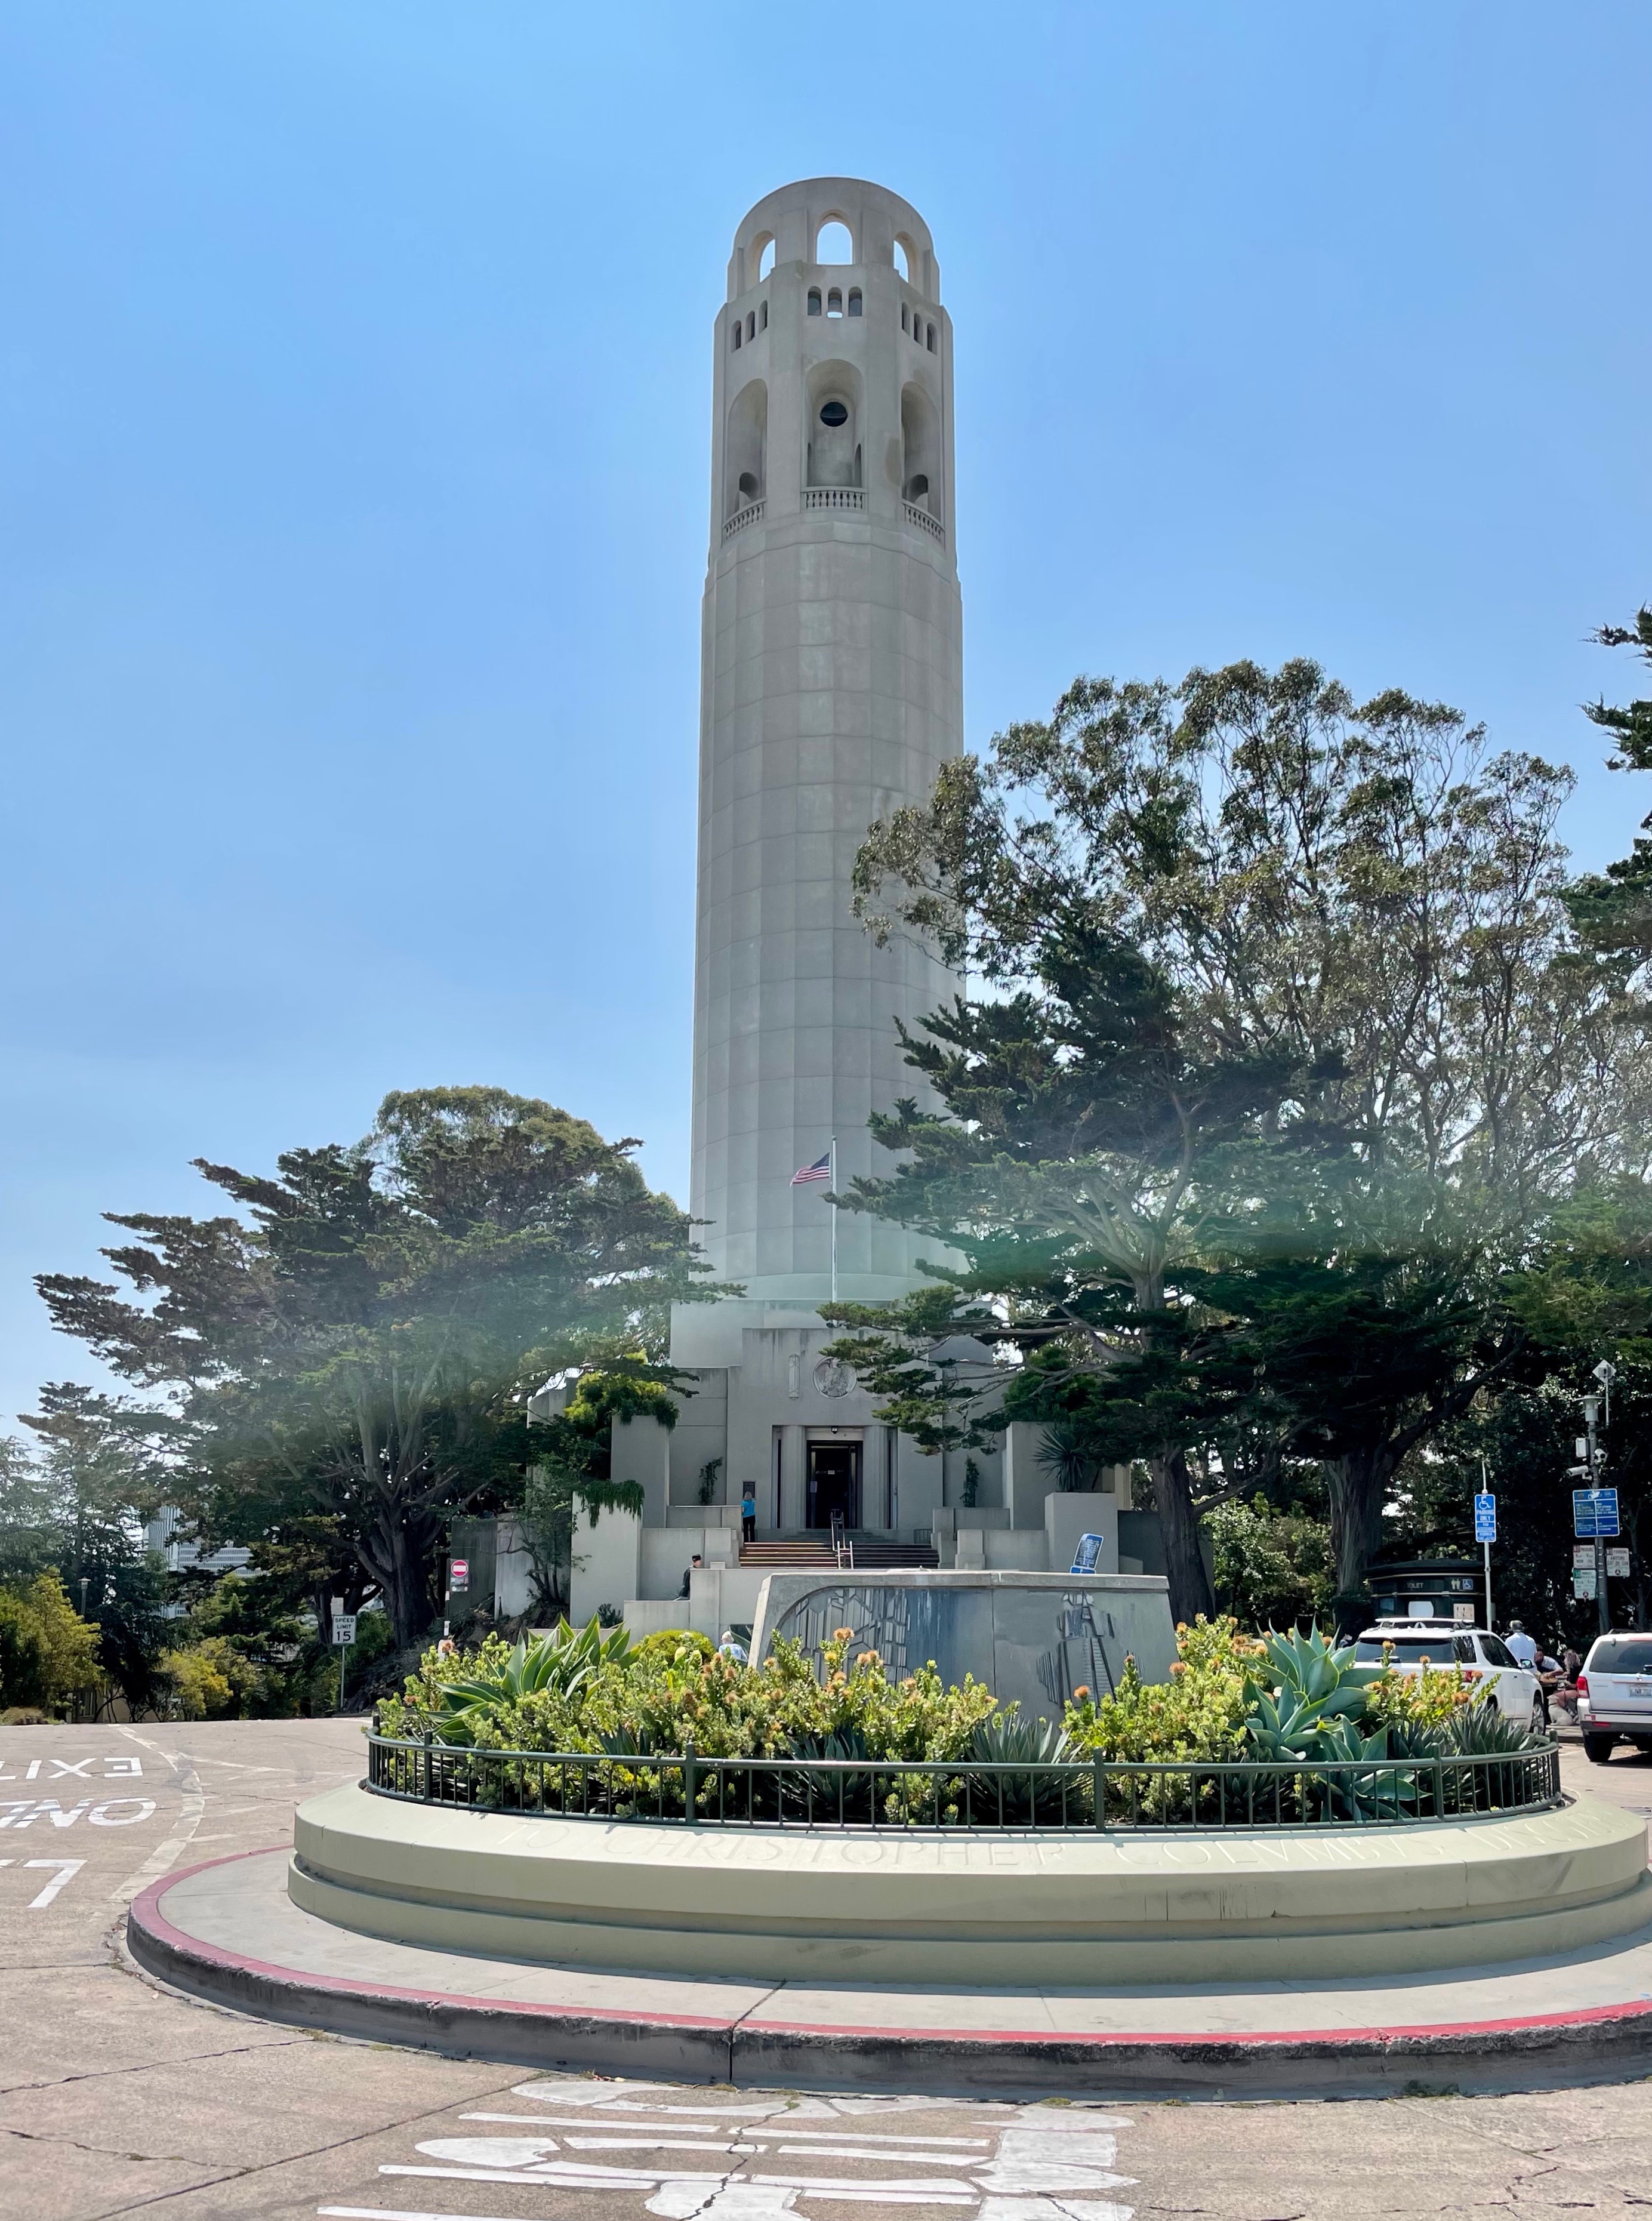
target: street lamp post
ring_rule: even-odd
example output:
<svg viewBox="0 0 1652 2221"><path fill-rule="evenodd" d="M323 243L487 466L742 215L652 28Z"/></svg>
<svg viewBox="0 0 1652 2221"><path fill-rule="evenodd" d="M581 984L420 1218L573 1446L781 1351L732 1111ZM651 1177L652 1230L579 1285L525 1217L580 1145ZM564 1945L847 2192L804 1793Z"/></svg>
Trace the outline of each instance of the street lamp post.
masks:
<svg viewBox="0 0 1652 2221"><path fill-rule="evenodd" d="M1598 1497L1594 1498L1596 1511L1593 1522L1594 1583L1599 1628L1602 1635L1609 1631L1610 1619L1606 1597L1606 1572L1605 1540L1600 1530ZM1599 1415L1600 1399L1590 1394L1582 1399L1586 1423L1588 1484L1592 1492L1599 1488L1597 1423Z"/></svg>

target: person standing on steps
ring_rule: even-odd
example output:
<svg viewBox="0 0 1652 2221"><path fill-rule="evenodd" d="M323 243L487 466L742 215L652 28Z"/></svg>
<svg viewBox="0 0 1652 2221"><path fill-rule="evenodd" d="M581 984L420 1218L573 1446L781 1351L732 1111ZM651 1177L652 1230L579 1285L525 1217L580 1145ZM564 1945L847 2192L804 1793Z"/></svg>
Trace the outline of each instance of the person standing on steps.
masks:
<svg viewBox="0 0 1652 2221"><path fill-rule="evenodd" d="M748 1482L743 1486L741 1506L742 1542L754 1542L756 1534L756 1504L754 1484Z"/></svg>

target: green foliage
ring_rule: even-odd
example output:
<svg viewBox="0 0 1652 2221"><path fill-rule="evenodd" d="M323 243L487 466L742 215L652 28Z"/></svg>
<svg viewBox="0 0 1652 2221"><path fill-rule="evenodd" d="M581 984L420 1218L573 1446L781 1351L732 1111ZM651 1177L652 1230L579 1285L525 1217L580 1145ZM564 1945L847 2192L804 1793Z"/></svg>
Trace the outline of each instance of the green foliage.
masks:
<svg viewBox="0 0 1652 2221"><path fill-rule="evenodd" d="M490 1088L437 1088L387 1096L372 1133L359 1144L286 1152L271 1179L200 1161L199 1170L241 1214L203 1219L133 1214L113 1218L135 1239L105 1253L128 1286L48 1274L39 1282L55 1323L169 1409L186 1493L209 1539L250 1539L314 1515L337 1522L369 1592L381 1593L404 1643L429 1625L444 1523L455 1511L514 1504L532 1454L523 1398L556 1370L602 1352L659 1346L673 1301L697 1292L687 1217L665 1196L650 1193L632 1159L635 1142L606 1142L589 1125L548 1104Z"/></svg>
<svg viewBox="0 0 1652 2221"><path fill-rule="evenodd" d="M488 1636L464 1675L440 1670L426 1674L420 1701L442 1741L460 1743L472 1741L495 1719L538 1699L554 1714L580 1711L591 1686L604 1673L623 1674L635 1654L622 1627L604 1634L595 1617L577 1632L566 1622L549 1633L508 1649L498 1636Z"/></svg>
<svg viewBox="0 0 1652 2221"><path fill-rule="evenodd" d="M1357 1727L1369 1708L1369 1691L1380 1669L1356 1665L1353 1647L1335 1649L1316 1628L1308 1634L1271 1634L1262 1641L1259 1686L1245 1728L1250 1746L1260 1757L1314 1761L1381 1757L1387 1752L1385 1730L1364 1738Z"/></svg>
<svg viewBox="0 0 1652 2221"><path fill-rule="evenodd" d="M1255 1685L1259 1645L1241 1634L1233 1618L1198 1619L1178 1629L1178 1660L1166 1685L1143 1683L1133 1659L1128 1661L1115 1692L1103 1698L1087 1690L1076 1693L1066 1713L1065 1730L1077 1751L1118 1761L1239 1759L1246 1755L1245 1725Z"/></svg>
<svg viewBox="0 0 1652 2221"><path fill-rule="evenodd" d="M327 1642L325 1618L318 1629L280 1606L279 1593L267 1577L229 1572L215 1580L181 1620L166 1623L175 1638L157 1661L155 1680L168 1705L187 1717L290 1717L333 1709L337 1697L336 1656ZM383 1613L372 1616L385 1629Z"/></svg>
<svg viewBox="0 0 1652 2221"><path fill-rule="evenodd" d="M1568 906L1580 937L1598 954L1637 969L1652 958L1652 841L1644 836L1652 830L1652 816L1647 816L1628 856L1609 865L1604 876L1585 875L1568 893ZM1585 712L1595 724L1610 734L1615 753L1607 760L1611 770L1652 770L1652 699L1640 698L1626 705L1585 704ZM1652 607L1642 607L1631 627L1604 626L1594 637L1603 646L1630 648L1652 666Z"/></svg>
<svg viewBox="0 0 1652 2221"><path fill-rule="evenodd" d="M400 1700L380 1707L385 1732L418 1737L428 1728L439 1740L485 1749L604 1750L638 1755L679 1753L690 1740L703 1756L794 1757L822 1753L835 1742L844 1751L874 1758L950 1761L968 1754L975 1728L996 1710L990 1691L969 1680L961 1689L943 1685L931 1666L892 1684L874 1651L848 1656L854 1637L845 1629L825 1646L821 1679L795 1647L784 1644L759 1668L715 1653L704 1638L673 1633L631 1648L620 1633L604 1639L594 1622L578 1633L564 1626L534 1655L519 1645L520 1657L493 1637L470 1656L430 1651Z"/></svg>
<svg viewBox="0 0 1652 2221"><path fill-rule="evenodd" d="M1213 1544L1216 1589L1223 1608L1253 1626L1277 1626L1317 1617L1327 1605L1334 1589L1329 1524L1299 1510L1280 1511L1260 1492L1249 1504L1236 1499L1217 1505L1207 1516L1206 1525Z"/></svg>
<svg viewBox="0 0 1652 2221"><path fill-rule="evenodd" d="M0 1588L0 1706L62 1710L78 1692L95 1686L98 1679L97 1655L98 1629L76 1613L59 1575L54 1567L38 1573L32 1580Z"/></svg>
<svg viewBox="0 0 1652 2221"><path fill-rule="evenodd" d="M1400 1465L1510 1373L1523 1335L1499 1303L1499 1267L1530 1256L1534 1227L1581 1181L1640 1171L1647 1112L1648 1042L1616 976L1575 962L1555 823L1570 776L1531 756L1492 754L1456 711L1390 690L1361 704L1311 662L1191 672L1180 686L1079 679L1046 720L998 734L988 756L947 765L929 802L873 828L855 864L856 906L874 931L924 929L983 991L928 1015L906 1051L944 1108L898 1104L876 1130L904 1160L889 1177L856 1182L849 1203L922 1231L965 1260L962 1270L932 1269L954 1312L973 1303L991 1316L973 1330L1029 1359L1004 1405L1070 1431L1075 1455L1148 1462L1180 1617L1205 1605L1197 1516L1225 1496L1270 1492L1293 1459L1323 1464L1339 1589L1356 1587ZM940 1402L916 1321L842 1352L902 1415Z"/></svg>
<svg viewBox="0 0 1652 2221"><path fill-rule="evenodd" d="M569 1423L592 1436L604 1433L613 1417L627 1424L638 1417L650 1417L669 1430L676 1426L679 1406L666 1381L641 1372L595 1368L582 1373L563 1414ZM639 1351L635 1361L639 1367L646 1366L647 1359Z"/></svg>

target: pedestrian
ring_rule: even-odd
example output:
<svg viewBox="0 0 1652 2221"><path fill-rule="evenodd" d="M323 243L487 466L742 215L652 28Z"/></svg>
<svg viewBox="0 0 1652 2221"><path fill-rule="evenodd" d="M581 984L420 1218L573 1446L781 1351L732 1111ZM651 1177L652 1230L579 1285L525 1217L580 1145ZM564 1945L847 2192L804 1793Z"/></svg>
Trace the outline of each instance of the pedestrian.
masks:
<svg viewBox="0 0 1652 2221"><path fill-rule="evenodd" d="M1517 1618L1510 1620L1506 1647L1520 1666L1529 1672L1536 1672L1538 1655L1537 1645L1531 1636L1525 1633L1522 1621Z"/></svg>
<svg viewBox="0 0 1652 2221"><path fill-rule="evenodd" d="M756 1535L756 1503L754 1483L748 1483L743 1486L741 1502L742 1542L754 1542Z"/></svg>
<svg viewBox="0 0 1652 2221"><path fill-rule="evenodd" d="M693 1573L703 1569L703 1558L698 1553L691 1555L690 1567L685 1569L679 1594L679 1600L690 1598L691 1591L691 1580Z"/></svg>

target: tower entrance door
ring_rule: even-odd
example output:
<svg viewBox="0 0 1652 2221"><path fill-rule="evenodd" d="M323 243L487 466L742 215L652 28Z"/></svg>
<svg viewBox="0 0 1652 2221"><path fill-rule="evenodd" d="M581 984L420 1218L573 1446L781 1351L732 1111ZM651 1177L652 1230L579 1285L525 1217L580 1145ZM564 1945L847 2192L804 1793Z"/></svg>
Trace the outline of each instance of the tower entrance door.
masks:
<svg viewBox="0 0 1652 2221"><path fill-rule="evenodd" d="M807 1443L806 1525L811 1529L829 1527L836 1517L847 1530L859 1527L863 1443L858 1440L815 1440Z"/></svg>

